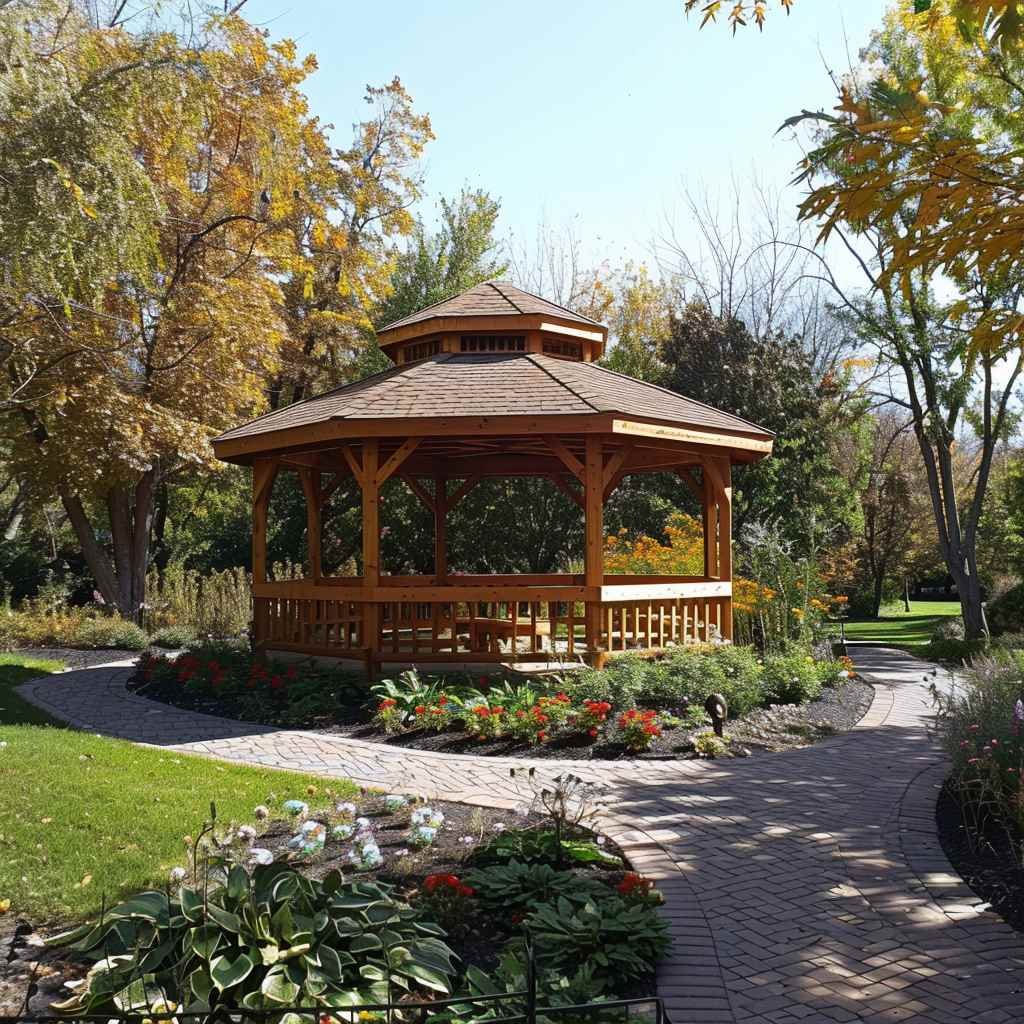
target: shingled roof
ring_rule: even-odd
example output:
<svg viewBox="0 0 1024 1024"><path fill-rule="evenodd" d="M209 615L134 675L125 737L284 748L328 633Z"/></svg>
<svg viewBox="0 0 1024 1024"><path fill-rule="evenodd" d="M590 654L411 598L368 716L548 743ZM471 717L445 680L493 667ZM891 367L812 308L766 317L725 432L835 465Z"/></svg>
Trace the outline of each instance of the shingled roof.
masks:
<svg viewBox="0 0 1024 1024"><path fill-rule="evenodd" d="M544 315L591 326L602 326L596 321L540 297L524 291L516 286L504 281L488 281L475 286L457 295L426 307L379 330L380 334L429 320L442 317Z"/></svg>
<svg viewBox="0 0 1024 1024"><path fill-rule="evenodd" d="M441 353L427 359L395 367L374 376L277 410L219 436L219 442L334 421L434 418L601 414L609 413L700 429L770 438L773 434L747 421L668 390L600 367L595 363L577 362L535 353L497 354L460 354Z"/></svg>

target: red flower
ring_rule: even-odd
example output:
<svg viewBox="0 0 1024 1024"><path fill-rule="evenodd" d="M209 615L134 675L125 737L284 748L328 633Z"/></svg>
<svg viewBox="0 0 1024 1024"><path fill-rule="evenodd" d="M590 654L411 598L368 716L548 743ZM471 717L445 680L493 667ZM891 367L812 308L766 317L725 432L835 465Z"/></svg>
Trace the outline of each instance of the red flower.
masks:
<svg viewBox="0 0 1024 1024"><path fill-rule="evenodd" d="M617 891L624 896L631 896L636 895L645 896L649 893L653 886L653 882L634 872L629 872L624 877L617 887Z"/></svg>
<svg viewBox="0 0 1024 1024"><path fill-rule="evenodd" d="M270 687L274 690L279 690L285 687L285 681L280 675L274 675L270 681Z"/></svg>
<svg viewBox="0 0 1024 1024"><path fill-rule="evenodd" d="M424 881L424 888L426 892L433 893L438 889L443 887L457 891L466 887L462 886L461 880L455 875L451 874L433 874L426 877Z"/></svg>
<svg viewBox="0 0 1024 1024"><path fill-rule="evenodd" d="M425 714L427 709L424 705L419 705L415 707L414 711L417 716Z"/></svg>
<svg viewBox="0 0 1024 1024"><path fill-rule="evenodd" d="M543 742L547 738L547 734L544 730L537 733L537 738L539 742Z"/></svg>
<svg viewBox="0 0 1024 1024"><path fill-rule="evenodd" d="M396 706L396 701L390 698L386 698L381 701L379 705L378 710L385 710Z"/></svg>
<svg viewBox="0 0 1024 1024"><path fill-rule="evenodd" d="M592 728L588 730L588 734L592 737L598 737L598 728Z"/></svg>

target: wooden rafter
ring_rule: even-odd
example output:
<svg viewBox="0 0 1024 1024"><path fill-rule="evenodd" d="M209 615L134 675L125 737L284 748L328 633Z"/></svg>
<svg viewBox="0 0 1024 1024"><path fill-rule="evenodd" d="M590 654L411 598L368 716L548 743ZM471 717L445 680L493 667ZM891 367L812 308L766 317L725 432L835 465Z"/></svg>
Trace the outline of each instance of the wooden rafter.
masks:
<svg viewBox="0 0 1024 1024"><path fill-rule="evenodd" d="M379 468L377 476L377 487L382 486L390 477L415 450L420 444L423 439L414 437L406 440Z"/></svg>
<svg viewBox="0 0 1024 1024"><path fill-rule="evenodd" d="M425 487L424 487L413 477L407 474L400 474L400 477L419 499L427 509L434 513L436 506L434 498Z"/></svg>
<svg viewBox="0 0 1024 1024"><path fill-rule="evenodd" d="M360 487L364 487L364 480L363 467L352 448L346 445L340 449L345 460L352 474L355 478Z"/></svg>
<svg viewBox="0 0 1024 1024"><path fill-rule="evenodd" d="M603 470L603 489L607 489L612 480L620 470L628 457L632 452L632 444L626 444L616 451L606 460Z"/></svg>
<svg viewBox="0 0 1024 1024"><path fill-rule="evenodd" d="M544 438L548 446L576 478L583 482L586 476L584 464L556 437L549 435Z"/></svg>
<svg viewBox="0 0 1024 1024"><path fill-rule="evenodd" d="M460 487L451 495L447 498L446 507L449 511L455 508L470 491L479 483L482 478L479 474L474 474L466 479Z"/></svg>

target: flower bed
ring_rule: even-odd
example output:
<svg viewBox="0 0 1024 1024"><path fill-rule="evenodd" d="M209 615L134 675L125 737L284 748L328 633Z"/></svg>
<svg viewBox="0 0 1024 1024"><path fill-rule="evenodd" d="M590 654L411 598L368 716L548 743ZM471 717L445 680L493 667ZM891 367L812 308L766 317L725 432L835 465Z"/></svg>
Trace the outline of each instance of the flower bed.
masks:
<svg viewBox="0 0 1024 1024"><path fill-rule="evenodd" d="M853 679L848 661L815 660L799 649L760 660L750 648L715 646L678 650L657 661L630 655L616 659L604 671L586 670L540 678L502 675L437 677L410 671L370 687L351 673L265 659L229 651L199 650L175 659L147 654L133 681L145 695L181 706L243 720L317 728L365 739L451 752L571 758L676 757L719 756L798 746L852 726L867 710L872 690ZM708 735L712 723L704 704L711 695L723 695L731 712L724 741Z"/></svg>
<svg viewBox="0 0 1024 1024"><path fill-rule="evenodd" d="M1024 929L1024 697L1024 650L996 650L991 657L980 658L958 677L956 687L933 686L940 733L953 766L937 809L940 835L948 857L970 886L1018 930Z"/></svg>
<svg viewBox="0 0 1024 1024"><path fill-rule="evenodd" d="M629 870L617 849L588 828L602 796L590 783L564 775L514 814L388 793L312 807L316 791L285 802L291 821L269 823L265 808L255 808L251 822L225 829L211 822L194 838L186 837L181 864L170 871L167 890L137 893L96 920L47 941L68 954L55 964L66 987L53 1008L65 1013L206 1011L217 1003L265 1010L312 1003L324 1007L323 1024L347 1019L340 1008L356 1004L520 991L526 966L524 936L531 935L538 964L541 1001L568 1004L653 993L653 971L668 948L667 928L655 910L661 898L649 880Z"/></svg>

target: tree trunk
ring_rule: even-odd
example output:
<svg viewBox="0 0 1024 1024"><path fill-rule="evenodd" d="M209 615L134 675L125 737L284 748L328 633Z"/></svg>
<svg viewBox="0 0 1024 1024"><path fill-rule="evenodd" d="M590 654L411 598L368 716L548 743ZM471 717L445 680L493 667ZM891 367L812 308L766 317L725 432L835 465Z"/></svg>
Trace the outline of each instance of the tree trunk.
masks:
<svg viewBox="0 0 1024 1024"><path fill-rule="evenodd" d="M118 603L118 588L116 574L107 554L98 543L80 498L62 484L58 489L60 498L74 530L87 564L93 575L98 590L104 601L111 607L116 607Z"/></svg>
<svg viewBox="0 0 1024 1024"><path fill-rule="evenodd" d="M883 600L884 582L884 574L876 574L873 583L873 616L877 619L879 616Z"/></svg>

